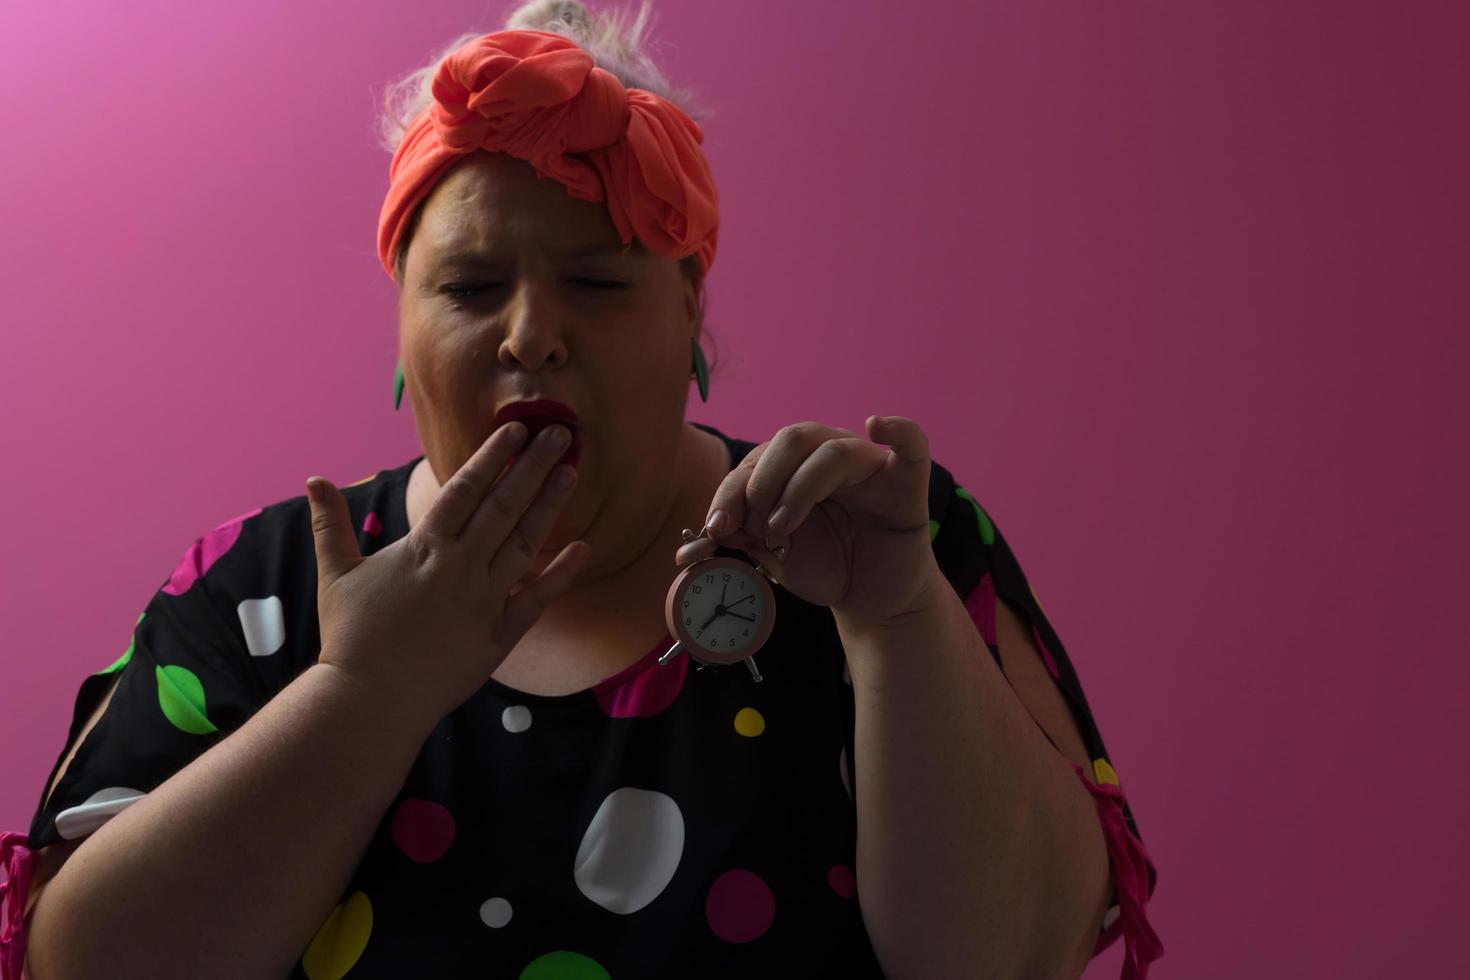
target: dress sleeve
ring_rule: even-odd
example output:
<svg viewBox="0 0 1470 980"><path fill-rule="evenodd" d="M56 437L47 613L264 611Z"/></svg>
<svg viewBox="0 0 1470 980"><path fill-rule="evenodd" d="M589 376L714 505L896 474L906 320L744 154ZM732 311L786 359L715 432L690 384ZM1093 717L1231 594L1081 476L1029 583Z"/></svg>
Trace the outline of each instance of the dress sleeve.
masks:
<svg viewBox="0 0 1470 980"><path fill-rule="evenodd" d="M1163 955L1163 946L1146 917L1146 905L1155 890L1157 875L1069 655L1049 621L1007 541L985 509L945 468L934 462L929 493L931 543L940 568L965 603L996 663L1001 665L996 626L997 597L1005 599L1025 620L1040 657L1068 707L1091 757L1091 772L1072 762L1072 769L1095 800L1107 847L1115 900L1105 915L1093 956L1105 950L1121 935L1125 941L1124 980L1145 980L1150 962Z"/></svg>
<svg viewBox="0 0 1470 980"><path fill-rule="evenodd" d="M190 546L167 581L154 593L134 623L126 649L109 666L83 677L76 695L67 739L41 789L28 835L11 832L0 836L0 862L8 867L8 879L0 894L0 974L7 980L20 980L25 947L24 908L36 851L48 845L85 838L235 730L268 700L275 685L270 619L269 600L233 600L221 585L222 576L238 575L251 544L240 541L242 525L260 509L217 526ZM115 680L117 687L103 714L86 736L48 800L45 792L80 732Z"/></svg>

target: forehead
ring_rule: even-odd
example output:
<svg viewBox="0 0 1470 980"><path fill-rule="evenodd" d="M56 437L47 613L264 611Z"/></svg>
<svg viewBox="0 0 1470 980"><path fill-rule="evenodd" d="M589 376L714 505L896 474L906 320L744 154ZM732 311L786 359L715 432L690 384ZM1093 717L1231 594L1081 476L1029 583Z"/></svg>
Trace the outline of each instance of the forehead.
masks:
<svg viewBox="0 0 1470 980"><path fill-rule="evenodd" d="M421 239L428 257L435 260L454 255L487 254L525 246L558 255L593 254L598 253L640 255L645 249L636 239L629 247L621 242L604 203L573 199L559 180L540 178L528 162L500 153L475 152L453 168L438 184L426 202L415 239Z"/></svg>

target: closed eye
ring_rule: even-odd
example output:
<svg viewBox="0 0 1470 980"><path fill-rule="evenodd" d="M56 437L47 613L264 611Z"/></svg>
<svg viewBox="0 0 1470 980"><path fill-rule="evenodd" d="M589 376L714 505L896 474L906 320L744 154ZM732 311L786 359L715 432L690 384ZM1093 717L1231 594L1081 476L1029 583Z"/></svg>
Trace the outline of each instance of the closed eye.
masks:
<svg viewBox="0 0 1470 980"><path fill-rule="evenodd" d="M453 299L460 300L466 299L476 293L486 290L499 288L501 284L495 283L485 284L457 284L443 287L442 292ZM617 290L627 288L627 283L620 281L605 280L588 278L577 278L570 281L599 290Z"/></svg>

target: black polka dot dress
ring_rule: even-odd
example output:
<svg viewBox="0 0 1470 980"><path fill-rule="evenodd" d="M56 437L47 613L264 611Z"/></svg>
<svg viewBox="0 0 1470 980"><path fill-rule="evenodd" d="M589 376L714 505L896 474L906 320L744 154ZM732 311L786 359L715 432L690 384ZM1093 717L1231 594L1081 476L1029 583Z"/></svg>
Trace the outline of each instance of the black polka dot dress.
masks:
<svg viewBox="0 0 1470 980"><path fill-rule="evenodd" d="M744 665L700 670L684 653L657 664L674 639L664 636L634 665L585 690L559 697L522 693L492 679L437 725L378 827L351 882L295 965L295 978L507 977L528 980L676 977L882 977L865 930L855 876L856 816L853 688L832 614L772 585L778 599L774 632L756 658L763 680L758 684ZM0 962L16 978L26 938L16 915L36 849L89 835L236 729L315 661L320 649L314 546L308 502L300 495L231 518L197 539L139 614L122 654L79 684L69 734L46 783L115 679L117 692L25 834L5 834L11 928ZM1048 672L1063 693L1090 753L1091 771L1073 767L1098 802L1116 891L1096 950L1126 938L1125 976L1142 977L1162 949L1145 916L1157 876L1068 656L1000 531L978 501L935 462L929 492L931 538L938 563L971 612L997 664L995 601L1002 596L1022 615ZM408 533L405 489L418 458L343 488L363 554L371 554ZM736 463L756 445L694 422L726 442Z"/></svg>

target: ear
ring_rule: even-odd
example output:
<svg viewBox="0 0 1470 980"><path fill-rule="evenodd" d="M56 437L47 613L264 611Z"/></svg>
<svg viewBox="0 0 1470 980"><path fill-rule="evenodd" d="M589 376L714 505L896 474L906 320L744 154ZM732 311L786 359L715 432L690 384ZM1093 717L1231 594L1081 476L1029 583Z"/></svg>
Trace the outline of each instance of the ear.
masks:
<svg viewBox="0 0 1470 980"><path fill-rule="evenodd" d="M698 333L702 333L702 325L700 321L702 316L699 302L702 283L697 276L688 275L680 268L679 273L683 286L687 322L700 328Z"/></svg>

